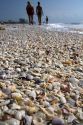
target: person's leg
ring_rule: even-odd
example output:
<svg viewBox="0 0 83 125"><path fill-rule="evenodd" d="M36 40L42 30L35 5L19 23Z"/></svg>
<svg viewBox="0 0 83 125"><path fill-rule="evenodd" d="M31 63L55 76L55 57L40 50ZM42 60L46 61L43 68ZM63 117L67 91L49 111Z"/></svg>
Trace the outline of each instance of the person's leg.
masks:
<svg viewBox="0 0 83 125"><path fill-rule="evenodd" d="M38 16L38 25L39 23L39 14Z"/></svg>
<svg viewBox="0 0 83 125"><path fill-rule="evenodd" d="M32 19L30 14L30 24L32 24Z"/></svg>
<svg viewBox="0 0 83 125"><path fill-rule="evenodd" d="M28 15L29 21L29 26L30 24L30 15Z"/></svg>
<svg viewBox="0 0 83 125"><path fill-rule="evenodd" d="M40 26L41 24L41 14L40 16Z"/></svg>
<svg viewBox="0 0 83 125"><path fill-rule="evenodd" d="M40 26L41 24L41 15L38 15L38 20Z"/></svg>
<svg viewBox="0 0 83 125"><path fill-rule="evenodd" d="M33 24L33 15L31 15L31 24Z"/></svg>

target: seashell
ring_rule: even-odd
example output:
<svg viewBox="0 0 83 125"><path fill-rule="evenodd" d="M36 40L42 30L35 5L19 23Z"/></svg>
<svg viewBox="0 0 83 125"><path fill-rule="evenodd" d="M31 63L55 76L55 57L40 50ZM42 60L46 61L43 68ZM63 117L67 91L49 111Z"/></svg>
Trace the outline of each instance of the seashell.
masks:
<svg viewBox="0 0 83 125"><path fill-rule="evenodd" d="M29 100L25 102L25 105L27 105L31 107L34 107L35 104L30 100Z"/></svg>
<svg viewBox="0 0 83 125"><path fill-rule="evenodd" d="M41 77L41 74L39 73L32 72L32 75L35 76Z"/></svg>
<svg viewBox="0 0 83 125"><path fill-rule="evenodd" d="M53 114L54 112L54 108L51 106L50 106L46 108L48 112Z"/></svg>
<svg viewBox="0 0 83 125"><path fill-rule="evenodd" d="M61 103L66 104L66 100L64 96L62 95L59 96L60 98Z"/></svg>
<svg viewBox="0 0 83 125"><path fill-rule="evenodd" d="M82 89L83 87L83 79L80 79L78 84Z"/></svg>
<svg viewBox="0 0 83 125"><path fill-rule="evenodd" d="M72 106L75 107L76 103L76 101L71 98L69 98L67 102L68 103Z"/></svg>
<svg viewBox="0 0 83 125"><path fill-rule="evenodd" d="M77 106L80 107L82 106L82 101L77 100L76 103Z"/></svg>
<svg viewBox="0 0 83 125"><path fill-rule="evenodd" d="M21 120L20 125L31 125L32 123L32 116L29 116L28 115L24 116Z"/></svg>
<svg viewBox="0 0 83 125"><path fill-rule="evenodd" d="M8 110L8 107L6 106L7 104L9 104L9 102L6 102L6 105L3 106L3 112L6 112ZM8 100L7 100L8 101ZM10 101L10 100L9 101Z"/></svg>
<svg viewBox="0 0 83 125"><path fill-rule="evenodd" d="M63 116L64 115L69 115L69 114L68 110L64 109L62 109Z"/></svg>
<svg viewBox="0 0 83 125"><path fill-rule="evenodd" d="M22 100L22 95L19 93L12 93L12 98L18 101Z"/></svg>
<svg viewBox="0 0 83 125"><path fill-rule="evenodd" d="M10 94L11 96L11 90L6 87L7 88L4 88L2 89L3 93L4 93L9 96Z"/></svg>
<svg viewBox="0 0 83 125"><path fill-rule="evenodd" d="M9 120L4 121L7 123L9 124L7 125L19 125L20 123L20 121L13 118Z"/></svg>
<svg viewBox="0 0 83 125"><path fill-rule="evenodd" d="M54 114L48 112L45 108L41 107L40 106L41 111L43 111L45 115L46 115L49 120L51 120L54 116Z"/></svg>
<svg viewBox="0 0 83 125"><path fill-rule="evenodd" d="M26 73L25 72L21 72L21 74L19 78L24 79L26 79Z"/></svg>
<svg viewBox="0 0 83 125"><path fill-rule="evenodd" d="M16 86L13 84L9 85L8 88L12 91L10 92L15 92L16 90Z"/></svg>
<svg viewBox="0 0 83 125"><path fill-rule="evenodd" d="M7 77L6 73L2 73L4 74L0 75L0 79L4 79L3 80L7 79Z"/></svg>
<svg viewBox="0 0 83 125"><path fill-rule="evenodd" d="M4 106L9 104L10 102L10 100L5 100L4 102L3 100L0 104L0 106Z"/></svg>
<svg viewBox="0 0 83 125"><path fill-rule="evenodd" d="M50 105L50 103L46 101L43 101L43 106L45 107L49 107Z"/></svg>
<svg viewBox="0 0 83 125"><path fill-rule="evenodd" d="M63 68L63 64L61 63L55 63L55 67L59 68Z"/></svg>
<svg viewBox="0 0 83 125"><path fill-rule="evenodd" d="M40 85L42 88L45 88L49 85L46 83L44 83Z"/></svg>
<svg viewBox="0 0 83 125"><path fill-rule="evenodd" d="M36 99L36 92L34 90L29 93L29 97L33 97L31 98Z"/></svg>
<svg viewBox="0 0 83 125"><path fill-rule="evenodd" d="M75 113L76 111L76 109L72 108L69 109L71 113Z"/></svg>
<svg viewBox="0 0 83 125"><path fill-rule="evenodd" d="M73 114L70 114L68 118L68 123L72 123L73 121L77 119Z"/></svg>
<svg viewBox="0 0 83 125"><path fill-rule="evenodd" d="M71 84L73 87L78 87L78 84L79 80L72 76L72 78L71 76L68 80Z"/></svg>
<svg viewBox="0 0 83 125"><path fill-rule="evenodd" d="M67 60L64 62L62 62L62 64L67 65L69 66L73 64L72 60Z"/></svg>
<svg viewBox="0 0 83 125"><path fill-rule="evenodd" d="M49 76L48 81L48 83L52 83L56 81L56 80L53 76Z"/></svg>
<svg viewBox="0 0 83 125"><path fill-rule="evenodd" d="M50 83L47 87L48 90L51 91L52 91L53 87L52 83L51 85Z"/></svg>
<svg viewBox="0 0 83 125"><path fill-rule="evenodd" d="M67 85L62 84L61 87L61 91L67 93L65 92L70 92L70 87L71 86Z"/></svg>
<svg viewBox="0 0 83 125"><path fill-rule="evenodd" d="M26 77L27 80L33 80L33 76L29 74L27 74Z"/></svg>
<svg viewBox="0 0 83 125"><path fill-rule="evenodd" d="M5 111L5 113L10 115L13 116L14 116L14 110L10 109L9 109Z"/></svg>
<svg viewBox="0 0 83 125"><path fill-rule="evenodd" d="M56 77L58 78L62 78L63 76L63 74L58 72L57 74L56 72Z"/></svg>
<svg viewBox="0 0 83 125"><path fill-rule="evenodd" d="M76 111L76 109L75 108L71 108L67 105L66 104L64 105L67 110L71 113L75 113Z"/></svg>
<svg viewBox="0 0 83 125"><path fill-rule="evenodd" d="M37 108L34 106L35 107L26 106L25 108L28 113L31 114L32 114L37 112Z"/></svg>
<svg viewBox="0 0 83 125"><path fill-rule="evenodd" d="M21 120L25 115L25 111L23 110L17 111L17 109L14 113L14 115L17 120Z"/></svg>
<svg viewBox="0 0 83 125"><path fill-rule="evenodd" d="M51 104L52 105L56 104L60 101L57 99L58 98L54 99L50 102Z"/></svg>
<svg viewBox="0 0 83 125"><path fill-rule="evenodd" d="M54 89L57 91L61 90L60 89L60 85L62 85L58 82L55 82L52 84Z"/></svg>
<svg viewBox="0 0 83 125"><path fill-rule="evenodd" d="M76 115L82 122L83 120L83 113L82 108L78 108L78 113Z"/></svg>
<svg viewBox="0 0 83 125"><path fill-rule="evenodd" d="M15 109L20 110L21 108L21 106L17 105L19 104L14 103L12 104L11 105L11 109L13 110L17 110Z"/></svg>
<svg viewBox="0 0 83 125"><path fill-rule="evenodd" d="M16 70L19 74L21 71L21 69L20 68L16 68Z"/></svg>
<svg viewBox="0 0 83 125"><path fill-rule="evenodd" d="M38 121L42 121L42 120L46 119L46 115L40 110L40 107L38 111L33 117L34 120L34 117L38 119Z"/></svg>
<svg viewBox="0 0 83 125"><path fill-rule="evenodd" d="M0 93L0 98L5 98L6 96L1 90Z"/></svg>
<svg viewBox="0 0 83 125"><path fill-rule="evenodd" d="M44 125L44 123L42 119L43 118L35 118L37 117L33 118L33 124L36 125Z"/></svg>
<svg viewBox="0 0 83 125"><path fill-rule="evenodd" d="M0 88L6 87L6 84L2 82L0 82Z"/></svg>

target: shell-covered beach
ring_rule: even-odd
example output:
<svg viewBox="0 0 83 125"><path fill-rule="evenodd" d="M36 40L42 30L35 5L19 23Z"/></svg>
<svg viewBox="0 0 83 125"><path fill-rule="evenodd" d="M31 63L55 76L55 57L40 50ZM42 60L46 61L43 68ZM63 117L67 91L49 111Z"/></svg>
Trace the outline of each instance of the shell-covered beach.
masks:
<svg viewBox="0 0 83 125"><path fill-rule="evenodd" d="M41 26L32 26L20 24L15 24L11 25L7 24L8 25L0 25L0 82L0 125L55 125L56 119L61 120L62 124L64 122L65 125L82 125L81 122L83 123L83 36L82 34L67 32L54 31L50 31L46 29Z"/></svg>

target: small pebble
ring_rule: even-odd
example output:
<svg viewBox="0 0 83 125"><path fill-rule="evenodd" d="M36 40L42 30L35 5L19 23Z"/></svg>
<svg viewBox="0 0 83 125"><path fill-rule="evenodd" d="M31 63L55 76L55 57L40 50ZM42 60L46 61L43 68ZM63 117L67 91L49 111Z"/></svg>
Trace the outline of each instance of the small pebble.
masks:
<svg viewBox="0 0 83 125"><path fill-rule="evenodd" d="M65 125L63 120L58 118L54 118L52 121L52 125Z"/></svg>

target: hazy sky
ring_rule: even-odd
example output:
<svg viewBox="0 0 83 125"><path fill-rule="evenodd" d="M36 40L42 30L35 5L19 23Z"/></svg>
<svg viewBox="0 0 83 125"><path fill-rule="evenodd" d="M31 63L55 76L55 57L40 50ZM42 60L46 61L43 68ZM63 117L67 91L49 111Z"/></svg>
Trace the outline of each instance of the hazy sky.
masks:
<svg viewBox="0 0 83 125"><path fill-rule="evenodd" d="M57 22L61 23L62 22L67 22L65 23L74 22L83 22L83 0L40 0L43 7L44 14L43 18L43 22L46 15L49 17L49 21L52 23ZM8 20L13 19L11 20L16 20L20 18L27 18L26 9L25 11L27 0L0 0L0 20ZM34 8L36 7L37 3L38 0L31 0L29 1L33 1L32 2L34 6ZM36 17L35 15L35 19L36 21Z"/></svg>

